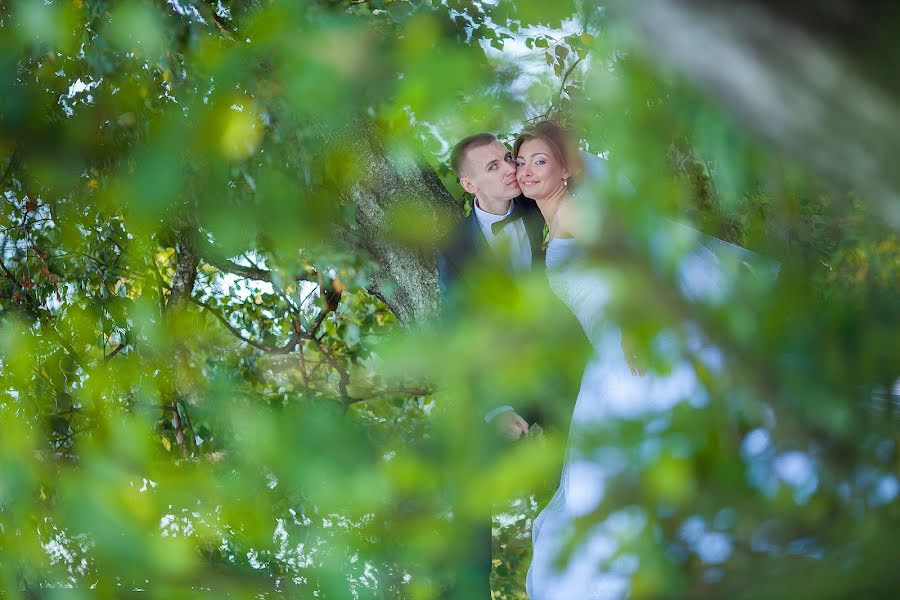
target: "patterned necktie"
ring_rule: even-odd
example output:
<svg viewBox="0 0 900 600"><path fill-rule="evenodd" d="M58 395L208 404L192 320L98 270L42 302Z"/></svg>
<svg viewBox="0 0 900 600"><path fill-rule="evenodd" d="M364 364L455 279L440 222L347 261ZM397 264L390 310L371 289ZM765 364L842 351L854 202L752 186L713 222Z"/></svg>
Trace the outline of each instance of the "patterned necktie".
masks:
<svg viewBox="0 0 900 600"><path fill-rule="evenodd" d="M508 224L522 218L522 211L519 210L514 206L510 214L498 221L491 224L491 230L493 235L495 236Z"/></svg>

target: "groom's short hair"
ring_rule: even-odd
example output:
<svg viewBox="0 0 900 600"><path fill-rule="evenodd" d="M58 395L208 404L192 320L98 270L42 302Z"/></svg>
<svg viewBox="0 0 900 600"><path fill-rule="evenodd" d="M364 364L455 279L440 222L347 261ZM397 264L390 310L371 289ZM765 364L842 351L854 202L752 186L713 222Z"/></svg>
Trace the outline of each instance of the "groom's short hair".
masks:
<svg viewBox="0 0 900 600"><path fill-rule="evenodd" d="M492 133L486 132L481 132L467 137L458 142L453 148L450 155L450 163L453 170L458 178L462 177L464 169L467 165L466 161L469 150L489 144L500 140Z"/></svg>

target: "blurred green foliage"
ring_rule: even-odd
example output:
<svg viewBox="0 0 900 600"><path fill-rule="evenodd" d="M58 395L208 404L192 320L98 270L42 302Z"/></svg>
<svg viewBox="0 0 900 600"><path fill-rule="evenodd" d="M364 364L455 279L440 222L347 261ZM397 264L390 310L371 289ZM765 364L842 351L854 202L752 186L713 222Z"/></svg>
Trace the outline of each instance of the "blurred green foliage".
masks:
<svg viewBox="0 0 900 600"><path fill-rule="evenodd" d="M480 129L513 137L526 120L549 114L567 120L585 150L608 154L611 176L593 191L587 218L597 261L615 268L621 280L616 315L645 352L684 315L670 289L674 248L653 251L661 214L781 261L781 275L772 289L748 282L727 306L703 311L697 320L725 354L727 377L708 376L709 399L669 411L607 423L590 443L612 452L625 466L583 529L618 515L621 562L601 567L630 569L630 597L882 597L898 583L892 564L898 530L897 346L900 248L894 231L870 216L866 200L807 175L802 158L759 145L724 109L642 56L636 37L595 3L352 0L216 1L0 0L0 241L0 590L9 598L55 597L62 591L110 598L141 590L149 597L435 598L451 580L466 537L448 516L451 506L475 519L494 514L494 598L523 598L532 520L553 492L566 441L564 427L499 450L489 433L473 426L485 408L538 397L568 416L581 368L538 274L523 280L517 292L488 279L465 311L430 323L401 323L392 309L399 288L372 286L373 277L385 267L359 217L371 196L386 206L386 236L399 247L423 248L413 284L436 296L430 252L439 233L408 191L388 187L372 160L341 141L372 136L378 156L412 150L463 206L466 201L447 167L448 143ZM429 201L448 223L458 214L435 194Z"/></svg>

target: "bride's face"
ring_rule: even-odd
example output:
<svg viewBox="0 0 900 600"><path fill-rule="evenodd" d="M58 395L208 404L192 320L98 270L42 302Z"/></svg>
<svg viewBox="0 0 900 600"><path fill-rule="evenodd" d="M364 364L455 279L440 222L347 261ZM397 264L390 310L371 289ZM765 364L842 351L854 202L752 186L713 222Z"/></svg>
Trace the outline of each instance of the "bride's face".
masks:
<svg viewBox="0 0 900 600"><path fill-rule="evenodd" d="M565 187L565 181L571 174L558 158L551 145L544 138L533 138L524 142L520 147L516 158L517 170L517 179L522 192L526 197L539 201L560 192Z"/></svg>

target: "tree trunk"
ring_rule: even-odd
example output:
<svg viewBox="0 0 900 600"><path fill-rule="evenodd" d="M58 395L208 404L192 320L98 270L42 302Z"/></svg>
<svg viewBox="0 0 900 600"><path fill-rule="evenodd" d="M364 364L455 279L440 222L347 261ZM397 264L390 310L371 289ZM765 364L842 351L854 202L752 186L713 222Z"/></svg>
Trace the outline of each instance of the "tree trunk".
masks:
<svg viewBox="0 0 900 600"><path fill-rule="evenodd" d="M360 166L359 176L347 194L356 207L356 227L354 241L374 259L379 267L372 283L372 291L384 300L403 324L426 323L437 315L440 305L435 249L439 239L460 215L459 208L434 171L408 150L385 147L375 127L369 122L356 122L352 134L339 140L350 150Z"/></svg>

